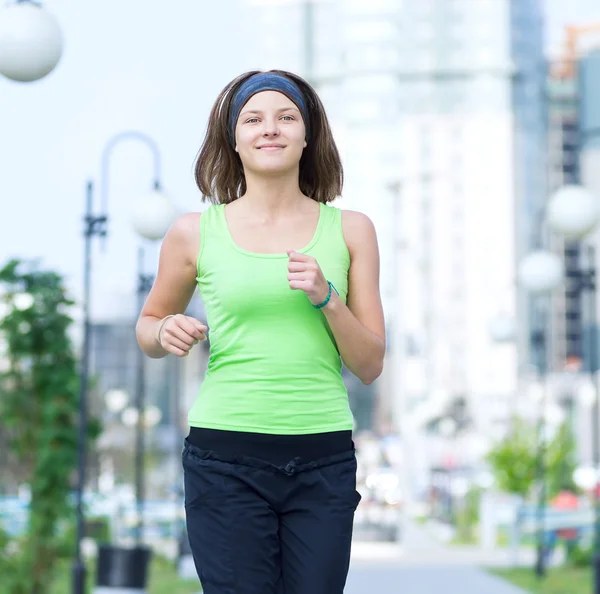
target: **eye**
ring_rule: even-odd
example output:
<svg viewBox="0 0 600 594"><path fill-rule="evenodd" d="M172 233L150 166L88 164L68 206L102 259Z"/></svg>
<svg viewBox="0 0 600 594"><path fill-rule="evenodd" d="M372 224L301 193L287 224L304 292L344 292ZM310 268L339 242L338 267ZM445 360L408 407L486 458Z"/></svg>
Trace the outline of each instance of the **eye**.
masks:
<svg viewBox="0 0 600 594"><path fill-rule="evenodd" d="M286 115L282 116L282 119L286 119L287 117L287 121L294 121L295 118L293 116L289 115Z"/></svg>
<svg viewBox="0 0 600 594"><path fill-rule="evenodd" d="M247 121L246 119L246 123L251 123L258 122L258 118L254 117L255 118L249 118Z"/></svg>

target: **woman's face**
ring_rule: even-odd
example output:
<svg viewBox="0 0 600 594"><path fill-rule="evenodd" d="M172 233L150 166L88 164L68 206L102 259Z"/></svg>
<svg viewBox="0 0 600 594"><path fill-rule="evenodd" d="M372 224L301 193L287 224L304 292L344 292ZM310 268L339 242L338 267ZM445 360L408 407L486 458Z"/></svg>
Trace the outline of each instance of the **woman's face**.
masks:
<svg viewBox="0 0 600 594"><path fill-rule="evenodd" d="M242 109L236 127L236 149L246 170L267 173L291 171L297 168L306 143L305 139L306 133L301 113L294 103L285 95L276 91L263 91L251 97Z"/></svg>

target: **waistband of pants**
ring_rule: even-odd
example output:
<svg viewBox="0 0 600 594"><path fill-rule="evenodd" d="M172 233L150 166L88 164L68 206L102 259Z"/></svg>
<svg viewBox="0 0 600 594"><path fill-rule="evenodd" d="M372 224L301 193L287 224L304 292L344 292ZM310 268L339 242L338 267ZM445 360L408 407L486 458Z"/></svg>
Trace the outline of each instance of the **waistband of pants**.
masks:
<svg viewBox="0 0 600 594"><path fill-rule="evenodd" d="M191 444L203 450L209 450L223 456L232 457L244 456L263 460L277 466L287 463L291 459L299 458L305 463L354 450L354 444L352 440L352 431L348 430L311 434L291 435L256 433L226 430L220 430L196 427L191 427L187 440Z"/></svg>
<svg viewBox="0 0 600 594"><path fill-rule="evenodd" d="M290 475L340 463L354 461L355 459L355 450L353 444L351 449L338 453L332 455L328 455L307 461L297 456L289 458L284 462L277 461L277 463L244 454L230 455L207 449L201 448L193 444L186 438L184 442L183 455L191 455L202 460L215 461L228 464L245 466L258 469L269 470Z"/></svg>

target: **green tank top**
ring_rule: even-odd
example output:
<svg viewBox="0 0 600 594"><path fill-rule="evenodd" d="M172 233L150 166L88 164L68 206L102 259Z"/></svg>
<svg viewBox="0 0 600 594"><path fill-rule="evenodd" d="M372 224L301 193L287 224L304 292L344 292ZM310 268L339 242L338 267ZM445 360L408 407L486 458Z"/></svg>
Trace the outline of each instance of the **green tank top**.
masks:
<svg viewBox="0 0 600 594"><path fill-rule="evenodd" d="M288 254L262 254L244 250L234 242L225 219L224 205L212 205L201 216L201 245L197 263L199 291L204 302L210 339L210 355L206 374L188 417L190 426L226 430L274 434L309 434L353 429L353 419L341 374L342 362L334 339L323 312L314 308L303 291L290 289L287 277ZM308 245L299 251L316 258L326 278L334 284L344 302L347 296L350 259L343 235L340 209L320 203L320 216L314 236Z"/></svg>

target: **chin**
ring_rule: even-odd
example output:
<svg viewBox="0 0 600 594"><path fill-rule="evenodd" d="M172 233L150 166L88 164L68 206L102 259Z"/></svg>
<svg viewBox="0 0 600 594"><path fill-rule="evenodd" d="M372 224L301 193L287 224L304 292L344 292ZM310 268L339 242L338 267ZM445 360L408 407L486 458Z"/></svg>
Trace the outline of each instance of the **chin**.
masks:
<svg viewBox="0 0 600 594"><path fill-rule="evenodd" d="M276 162L274 159L273 162L267 163L264 162L260 163L256 163L252 169L259 174L283 174L288 172L292 172L296 170L299 164L294 163L280 162L282 161Z"/></svg>

